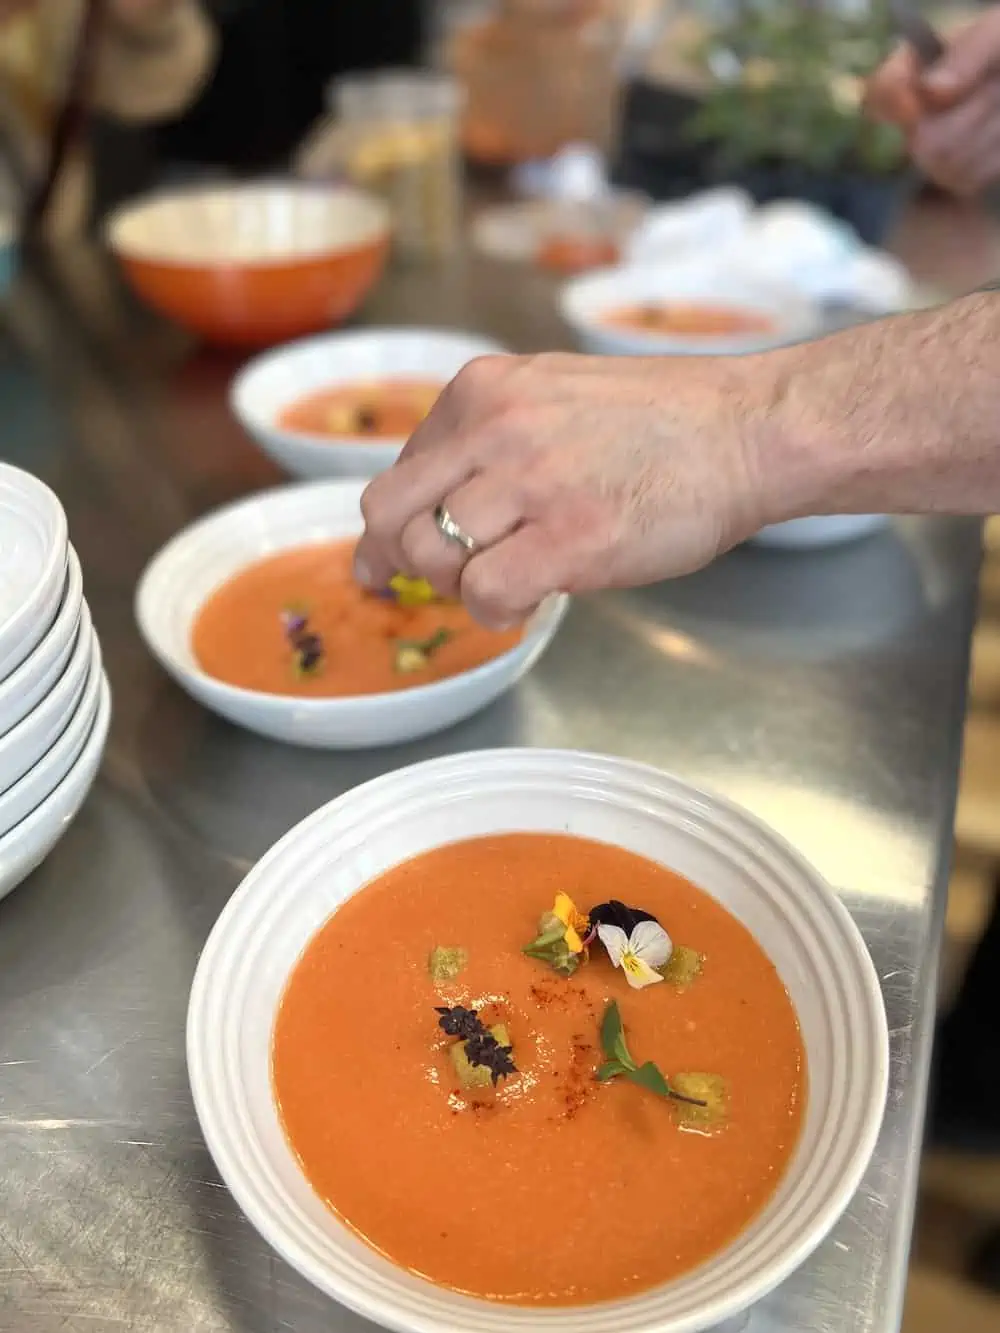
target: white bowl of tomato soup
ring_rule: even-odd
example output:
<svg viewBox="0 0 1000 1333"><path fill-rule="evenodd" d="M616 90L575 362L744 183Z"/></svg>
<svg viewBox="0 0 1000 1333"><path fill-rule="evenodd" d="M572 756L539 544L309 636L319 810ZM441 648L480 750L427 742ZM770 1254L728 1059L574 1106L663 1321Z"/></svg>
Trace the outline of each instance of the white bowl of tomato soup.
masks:
<svg viewBox="0 0 1000 1333"><path fill-rule="evenodd" d="M568 282L561 292L561 312L586 352L607 355L738 355L803 341L817 335L823 329L819 309L794 290L774 282L721 267L703 259L676 265L665 264L625 266L601 270Z"/></svg>
<svg viewBox="0 0 1000 1333"><path fill-rule="evenodd" d="M206 1142L231 1193L266 1240L317 1288L377 1324L408 1333L694 1333L740 1313L789 1275L829 1233L859 1185L879 1132L887 1090L888 1032L878 979L858 930L830 887L788 844L744 810L645 765L580 752L513 749L453 755L399 770L349 791L293 828L248 875L220 915L198 963L188 1011L187 1056L194 1101ZM631 984L655 963L656 984Z"/></svg>
<svg viewBox="0 0 1000 1333"><path fill-rule="evenodd" d="M549 646L569 602L565 597L550 598L525 624L494 632L476 624L462 605L434 597L427 585L405 579L379 595L359 588L351 572L353 547L363 525L360 507L363 481L328 481L276 487L218 510L183 530L156 555L141 577L136 594L137 623L151 653L190 695L231 722L274 739L311 747L355 749L399 743L442 730L481 710L515 685Z"/></svg>
<svg viewBox="0 0 1000 1333"><path fill-rule="evenodd" d="M425 416L446 384L470 361L480 356L502 354L506 349L491 340L466 333L424 328L372 328L318 336L278 348L251 360L235 378L229 395L233 412L245 429L273 461L294 477L369 477L394 463L403 445Z"/></svg>

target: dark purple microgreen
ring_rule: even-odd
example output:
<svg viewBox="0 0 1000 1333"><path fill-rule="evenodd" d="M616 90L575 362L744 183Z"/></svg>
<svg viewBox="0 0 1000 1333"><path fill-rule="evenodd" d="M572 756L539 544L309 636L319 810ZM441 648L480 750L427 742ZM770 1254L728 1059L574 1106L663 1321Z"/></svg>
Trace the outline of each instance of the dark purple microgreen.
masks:
<svg viewBox="0 0 1000 1333"><path fill-rule="evenodd" d="M324 653L323 643L320 636L308 628L308 614L302 607L289 607L280 613L283 630L292 650L293 668L296 676L313 675L322 664Z"/></svg>
<svg viewBox="0 0 1000 1333"><path fill-rule="evenodd" d="M512 1046L501 1045L493 1034L481 1023L477 1011L460 1006L449 1007L436 1007L440 1026L446 1034L462 1041L470 1065L488 1068L495 1087L501 1077L505 1078L518 1072L512 1058Z"/></svg>

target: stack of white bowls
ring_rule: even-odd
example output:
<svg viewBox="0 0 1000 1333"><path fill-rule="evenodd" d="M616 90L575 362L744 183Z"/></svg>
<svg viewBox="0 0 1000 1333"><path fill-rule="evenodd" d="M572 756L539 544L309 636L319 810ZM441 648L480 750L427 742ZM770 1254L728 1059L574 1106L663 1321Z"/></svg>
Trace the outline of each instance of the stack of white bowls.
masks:
<svg viewBox="0 0 1000 1333"><path fill-rule="evenodd" d="M16 886L47 856L78 811L95 778L102 757L110 720L110 692L102 666L100 648L83 595L80 563L68 540L66 517L56 496L34 476L0 463L0 898Z"/></svg>

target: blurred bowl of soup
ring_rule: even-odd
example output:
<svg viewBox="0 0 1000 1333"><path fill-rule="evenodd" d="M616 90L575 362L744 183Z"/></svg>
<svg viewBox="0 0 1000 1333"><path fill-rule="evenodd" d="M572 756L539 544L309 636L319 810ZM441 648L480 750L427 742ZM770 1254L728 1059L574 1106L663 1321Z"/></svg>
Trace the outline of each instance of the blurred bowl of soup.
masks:
<svg viewBox="0 0 1000 1333"><path fill-rule="evenodd" d="M387 206L374 196L353 187L290 182L198 186L162 192L126 204L111 215L105 227L105 239L137 294L157 311L210 342L223 345L262 346L322 330L345 320L357 310L382 273L388 251L390 228Z"/></svg>
<svg viewBox="0 0 1000 1333"><path fill-rule="evenodd" d="M353 789L294 827L266 854L229 900L202 953L192 987L187 1026L188 1073L203 1134L222 1177L255 1227L294 1268L334 1299L377 1325L411 1333L689 1333L723 1325L784 1280L826 1237L858 1188L879 1133L888 1083L888 1029L878 978L859 931L832 889L783 839L737 806L641 763L570 751L513 748L454 755L397 770ZM592 924L610 912L646 916L635 935L665 933L701 965L680 979L670 956L658 984L635 990ZM465 1022L472 1010L511 1059L494 1084L471 1075L484 1056L448 1043L438 1015ZM526 945L538 927L576 951L567 976ZM701 1069L702 1096L685 1107L669 1101L655 1061L677 1089L685 1068ZM714 1077L726 1086L720 1118L698 1115ZM589 956L567 931L588 928Z"/></svg>
<svg viewBox="0 0 1000 1333"><path fill-rule="evenodd" d="M157 553L140 578L135 601L137 624L149 650L189 696L235 724L276 740L314 748L357 749L400 743L437 732L475 714L515 686L545 652L557 632L569 601L564 595L549 599L524 624L493 632L476 624L461 604L438 598L420 580L398 580L381 594L361 589L352 576L353 547L363 527L360 503L365 482L328 480L294 484L262 492L217 510L182 530Z"/></svg>
<svg viewBox="0 0 1000 1333"><path fill-rule="evenodd" d="M235 378L230 393L231 408L239 421L267 455L285 471L299 478L371 476L393 464L406 440L429 411L443 387L470 361L481 356L503 354L506 349L491 340L465 333L427 328L375 328L316 336L267 352L248 363Z"/></svg>
<svg viewBox="0 0 1000 1333"><path fill-rule="evenodd" d="M569 281L561 291L561 311L585 352L607 355L741 355L804 341L818 334L823 327L819 308L788 287L721 268L693 259L682 265L636 265L604 269Z"/></svg>

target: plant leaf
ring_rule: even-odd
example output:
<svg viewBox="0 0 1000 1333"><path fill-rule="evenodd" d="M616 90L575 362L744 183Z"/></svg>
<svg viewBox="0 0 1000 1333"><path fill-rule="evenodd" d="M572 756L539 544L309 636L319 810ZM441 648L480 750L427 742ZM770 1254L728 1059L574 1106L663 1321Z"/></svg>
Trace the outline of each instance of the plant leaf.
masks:
<svg viewBox="0 0 1000 1333"><path fill-rule="evenodd" d="M598 1069L596 1076L597 1080L601 1082L606 1082L618 1076L627 1072L625 1067L615 1060L609 1060Z"/></svg>
<svg viewBox="0 0 1000 1333"><path fill-rule="evenodd" d="M602 1049L607 1060L621 1064L624 1070L630 1070L636 1067L626 1044L620 1011L616 1001L610 1001L606 1009L602 1020L600 1033Z"/></svg>
<svg viewBox="0 0 1000 1333"><path fill-rule="evenodd" d="M648 1061L639 1067L625 1070L625 1076L631 1081L644 1087L658 1095L665 1098L670 1098L670 1089L663 1075L657 1066L652 1061Z"/></svg>

